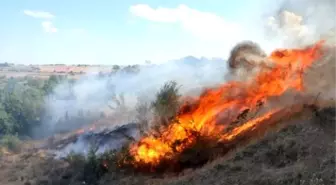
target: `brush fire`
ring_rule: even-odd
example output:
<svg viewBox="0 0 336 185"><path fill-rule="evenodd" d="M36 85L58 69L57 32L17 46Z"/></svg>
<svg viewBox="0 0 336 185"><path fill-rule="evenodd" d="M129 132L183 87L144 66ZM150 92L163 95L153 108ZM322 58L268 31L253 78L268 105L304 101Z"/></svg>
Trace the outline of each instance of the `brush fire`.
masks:
<svg viewBox="0 0 336 185"><path fill-rule="evenodd" d="M325 41L320 41L313 45L302 49L280 49L273 52L268 56L260 54L259 50L255 50L244 56L239 56L238 49L232 50L231 56L229 62L231 62L230 67L237 68L240 66L246 71L258 69L256 74L247 80L240 81L238 80L228 82L217 87L205 90L199 97L188 98L188 101L183 102L177 115L168 126L161 128L159 134L155 133L144 136L137 142L131 145L129 150L132 160L124 162L130 164L134 167L140 169L159 170L161 169L166 170L172 168L174 170L188 166L203 164L216 156L229 152L234 147L247 141L258 135L264 129L273 125L280 120L285 118L288 114L292 115L298 112L304 107L302 102L300 103L300 97L304 97L305 88L304 83L304 74L323 54L322 49ZM288 96L293 97L291 101L284 101L282 97ZM253 47L253 44L248 46L242 46L243 49L248 50L248 47Z"/></svg>

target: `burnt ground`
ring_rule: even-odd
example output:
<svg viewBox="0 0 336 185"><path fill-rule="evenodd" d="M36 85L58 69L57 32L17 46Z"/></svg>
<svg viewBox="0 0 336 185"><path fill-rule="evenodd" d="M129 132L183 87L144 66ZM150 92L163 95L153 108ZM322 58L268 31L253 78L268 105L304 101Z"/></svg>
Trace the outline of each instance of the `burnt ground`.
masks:
<svg viewBox="0 0 336 185"><path fill-rule="evenodd" d="M289 185L328 185L335 184L335 108L323 110L311 120L299 122L288 126L277 132L268 133L265 137L227 156L220 158L205 165L201 168L195 169L187 169L178 175L174 174L155 175L155 174L146 175L139 173L132 173L118 169L112 169L97 181L91 184L104 185L145 185L149 184L156 185L187 185L192 184L203 185L251 185L255 184L266 185L280 184ZM76 169L73 165L70 169L68 162L53 159L45 150L6 156L1 156L0 169L0 185L69 185L90 184L79 180L82 172L80 164Z"/></svg>

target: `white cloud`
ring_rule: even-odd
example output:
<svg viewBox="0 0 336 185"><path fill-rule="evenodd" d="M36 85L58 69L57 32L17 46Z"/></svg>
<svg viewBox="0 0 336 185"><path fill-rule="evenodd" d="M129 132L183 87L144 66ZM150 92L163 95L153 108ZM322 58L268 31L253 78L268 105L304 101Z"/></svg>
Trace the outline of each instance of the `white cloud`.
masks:
<svg viewBox="0 0 336 185"><path fill-rule="evenodd" d="M23 13L28 16L35 17L33 18L47 19L51 19L55 17L54 15L49 12L41 11L40 11L24 10Z"/></svg>
<svg viewBox="0 0 336 185"><path fill-rule="evenodd" d="M54 26L52 22L48 21L43 21L42 24L42 26L45 32L50 33L54 33L58 31L58 29Z"/></svg>
<svg viewBox="0 0 336 185"><path fill-rule="evenodd" d="M159 7L155 9L145 4L139 4L130 7L129 11L134 15L154 22L169 23L174 23L178 24L185 30L201 39L208 40L224 40L227 42L235 42L243 35L243 30L240 25L230 21L226 20L222 17L210 12L204 12L193 9L185 5L180 5L176 8L167 8Z"/></svg>
<svg viewBox="0 0 336 185"><path fill-rule="evenodd" d="M145 4L139 4L130 7L130 12L135 15L149 20L151 21L160 22L177 22L178 20L178 8L176 9L161 8L161 7L154 9Z"/></svg>
<svg viewBox="0 0 336 185"><path fill-rule="evenodd" d="M41 24L45 32L50 33L54 33L58 31L58 29L54 26L52 22L48 20L54 18L55 16L49 12L41 11L24 10L23 13L28 16L39 19L46 19Z"/></svg>

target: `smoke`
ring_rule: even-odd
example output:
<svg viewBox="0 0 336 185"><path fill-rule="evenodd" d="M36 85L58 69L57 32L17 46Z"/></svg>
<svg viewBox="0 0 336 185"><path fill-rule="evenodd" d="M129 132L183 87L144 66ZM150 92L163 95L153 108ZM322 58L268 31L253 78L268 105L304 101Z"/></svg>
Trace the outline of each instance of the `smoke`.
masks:
<svg viewBox="0 0 336 185"><path fill-rule="evenodd" d="M311 44L321 39L326 39L335 42L335 28L336 18L335 20L336 10L335 1L331 0L313 1L315 0L282 0L275 3L277 4L276 8L272 10L269 14L270 15L267 19L265 26L266 35L278 44L283 47L303 47L307 45Z"/></svg>
<svg viewBox="0 0 336 185"><path fill-rule="evenodd" d="M101 76L91 73L72 83L66 81L56 86L53 93L46 97L46 117L42 126L35 131L35 136L48 136L56 133L72 131L102 118L101 115L113 115L117 117L122 117L118 111L121 105L117 105L113 97L116 95L117 100L122 95L124 102L120 102L125 106L128 113L123 119L110 119L110 126L125 124L134 120L136 115L132 112L135 108L139 96L146 99L142 101L150 101L154 99L156 93L166 81L175 80L180 86L180 92L186 94L192 89L194 93L200 92L202 87L219 83L224 81L225 66L225 62L221 60L208 60L204 58L198 59L191 57L187 57L181 60L173 61L158 65L149 65L139 66L138 73L126 72L122 70L114 75L108 76L109 75Z"/></svg>
<svg viewBox="0 0 336 185"><path fill-rule="evenodd" d="M139 96L143 97L147 100L152 100L160 87L167 81L176 80L181 87L180 89L183 94L192 92L197 94L206 86L212 86L229 79L228 77L224 78L224 76L230 69L227 68L227 63L223 60L218 60L196 59L191 56L179 61L172 61L159 65L154 65L140 66L138 74L127 73L121 72L111 76L98 77L91 74L84 77L73 83L65 82L56 87L54 93L46 97L46 103L47 111L44 126L36 130L37 135L48 135L64 131L64 132L74 130L101 118L102 113L106 114L119 113L115 110L108 108L115 105L112 96L123 94L127 110L133 110ZM332 0L323 0L319 1L309 0L283 0L270 3L261 7L260 15L267 15L250 22L252 23L248 24L254 27L248 31L261 32L252 38L242 38L258 42L266 54L278 47L302 47L313 43L322 38L326 38L330 41L334 42L335 26L335 2ZM109 121L112 126L126 123L132 121L134 118L132 114L128 114L125 118L117 120ZM78 119L75 121L68 118L85 115L87 119ZM259 54L251 54L246 58L264 58ZM240 76L244 76L246 72L239 72ZM63 124L59 123L62 119Z"/></svg>
<svg viewBox="0 0 336 185"><path fill-rule="evenodd" d="M266 31L270 31L272 36L280 42L283 47L297 47L302 48L315 43L320 40L326 40L323 50L323 54L319 61L314 63L312 67L305 72L304 77L304 84L306 95L318 98L324 102L330 102L334 103L335 99L335 93L336 65L335 61L336 31L336 1L332 0L324 0L320 1L308 0L283 0L278 2L278 6L273 16L269 17L267 24L269 29Z"/></svg>
<svg viewBox="0 0 336 185"><path fill-rule="evenodd" d="M260 71L261 68L266 67L272 67L272 61L266 60L266 56L276 49L283 48L304 48L317 42L322 39L327 41L326 45L335 45L336 41L335 35L336 13L336 5L335 1L331 0L313 1L315 0L278 0L260 4L258 13L260 17L247 19L252 23L247 24L254 29L249 29L249 32L252 32L255 37L247 39L238 43L232 49L229 56L228 61L229 74L225 75L227 79L240 80L248 80ZM333 49L329 49L327 52L330 58L332 58ZM328 57L324 57L323 61L328 61Z"/></svg>
<svg viewBox="0 0 336 185"><path fill-rule="evenodd" d="M240 43L239 43L231 50L229 59L228 60L229 73L227 74L227 78L238 81L246 81L252 79L254 79L250 77L252 77L260 71L260 69L266 66L271 66L271 62L270 64L266 59L267 55L266 54L258 44L250 41L244 41Z"/></svg>
<svg viewBox="0 0 336 185"><path fill-rule="evenodd" d="M333 105L335 105L336 95L336 54L335 45L326 45L323 49L323 55L318 62L314 63L312 67L304 74L304 85L306 89L307 94L311 96L316 96L321 102L316 103L322 103L322 107L326 103L332 102Z"/></svg>
<svg viewBox="0 0 336 185"><path fill-rule="evenodd" d="M130 141L125 135L136 139L140 137L139 132L137 128L137 124L132 123L118 127L113 130L96 130L89 132L83 134L68 142L58 143L58 146L52 149L58 148L55 152L56 158L61 158L65 157L72 152L86 155L89 151L90 147L95 150L96 154L100 154L108 150L117 150L121 149L124 145Z"/></svg>

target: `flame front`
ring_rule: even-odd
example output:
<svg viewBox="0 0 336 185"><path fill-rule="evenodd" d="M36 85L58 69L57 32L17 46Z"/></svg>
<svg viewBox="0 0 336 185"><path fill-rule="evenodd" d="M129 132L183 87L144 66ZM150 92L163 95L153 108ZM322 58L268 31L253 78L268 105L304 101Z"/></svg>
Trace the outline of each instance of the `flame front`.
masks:
<svg viewBox="0 0 336 185"><path fill-rule="evenodd" d="M318 59L321 55L321 49L323 40L311 47L300 49L276 50L268 57L275 65L272 69L261 71L252 82L229 82L222 85L217 88L207 90L197 99L193 100L191 105L187 103L181 107L181 112L173 122L160 135L155 137L154 135L142 138L139 142L131 146L130 152L134 159L134 165L140 165L144 164L152 166L156 166L163 160L172 160L187 148L196 142L196 138L198 135L209 137L219 142L232 140L243 133L252 129L257 125L264 122L277 112L275 109L257 118L251 120L237 127L230 131L226 131L226 127L235 120L238 115L245 109L255 109L260 102L265 102L268 98L283 95L287 90L292 89L299 92L304 90L302 73Z"/></svg>

